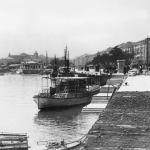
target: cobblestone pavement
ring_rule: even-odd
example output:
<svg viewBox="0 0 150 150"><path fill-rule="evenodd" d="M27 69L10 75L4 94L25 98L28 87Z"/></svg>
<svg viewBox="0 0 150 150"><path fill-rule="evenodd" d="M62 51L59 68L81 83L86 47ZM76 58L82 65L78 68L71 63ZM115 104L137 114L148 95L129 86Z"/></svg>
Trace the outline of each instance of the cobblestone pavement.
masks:
<svg viewBox="0 0 150 150"><path fill-rule="evenodd" d="M90 131L89 131L85 145L81 148L79 149L90 150L140 150L149 150L150 148L150 92L147 91L143 92L117 92L109 102L105 110L100 114L99 118Z"/></svg>

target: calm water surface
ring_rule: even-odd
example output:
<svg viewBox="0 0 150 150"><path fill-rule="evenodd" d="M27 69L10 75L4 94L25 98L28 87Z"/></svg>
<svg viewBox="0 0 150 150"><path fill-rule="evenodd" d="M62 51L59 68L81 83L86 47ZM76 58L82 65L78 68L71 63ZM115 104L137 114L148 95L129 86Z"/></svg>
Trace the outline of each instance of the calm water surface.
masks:
<svg viewBox="0 0 150 150"><path fill-rule="evenodd" d="M0 132L7 132L28 133L29 137L29 145L31 146L31 150L34 150L41 147L37 145L37 141L59 141L63 139L66 141L72 141L76 140L80 138L87 133L98 117L98 113L81 113L82 107L76 107L68 109L63 110L39 111L36 105L33 100L33 95L37 94L41 87L41 75L27 75L5 74L4 76L0 76Z"/></svg>

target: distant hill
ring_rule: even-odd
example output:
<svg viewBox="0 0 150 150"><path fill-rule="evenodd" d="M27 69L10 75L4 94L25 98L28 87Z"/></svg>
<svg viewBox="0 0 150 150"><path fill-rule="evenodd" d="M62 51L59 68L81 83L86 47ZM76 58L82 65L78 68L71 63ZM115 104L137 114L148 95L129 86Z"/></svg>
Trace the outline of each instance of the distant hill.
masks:
<svg viewBox="0 0 150 150"><path fill-rule="evenodd" d="M99 52L97 52L94 54L85 54L75 58L74 60L73 58L73 64L74 62L75 66L84 66L88 63L92 61L94 57L98 54L101 55L105 53L109 53L109 51L113 48L111 47L108 48Z"/></svg>
<svg viewBox="0 0 150 150"><path fill-rule="evenodd" d="M93 58L97 55L95 54L91 54L93 55L87 54L83 54L85 55L82 55L78 57L76 57L73 61L76 67L77 66L83 66L89 62L93 60Z"/></svg>

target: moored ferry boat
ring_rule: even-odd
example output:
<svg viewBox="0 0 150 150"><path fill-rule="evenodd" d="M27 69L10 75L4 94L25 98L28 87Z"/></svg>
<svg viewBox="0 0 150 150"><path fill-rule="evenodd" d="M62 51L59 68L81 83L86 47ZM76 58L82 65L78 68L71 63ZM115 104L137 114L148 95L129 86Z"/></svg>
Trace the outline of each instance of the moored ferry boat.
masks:
<svg viewBox="0 0 150 150"><path fill-rule="evenodd" d="M39 73L43 72L44 66L42 63L38 63L33 61L29 61L25 63L22 63L21 65L21 69L23 74L41 74Z"/></svg>
<svg viewBox="0 0 150 150"><path fill-rule="evenodd" d="M39 109L43 109L57 107L69 107L79 105L91 103L92 95L98 93L99 91L99 86L93 86L93 88L90 88L92 87L88 85L89 81L89 78L85 77L56 77L54 78L49 78L51 83L51 86L45 89L42 89L42 90L39 94L34 96L34 99L37 104Z"/></svg>

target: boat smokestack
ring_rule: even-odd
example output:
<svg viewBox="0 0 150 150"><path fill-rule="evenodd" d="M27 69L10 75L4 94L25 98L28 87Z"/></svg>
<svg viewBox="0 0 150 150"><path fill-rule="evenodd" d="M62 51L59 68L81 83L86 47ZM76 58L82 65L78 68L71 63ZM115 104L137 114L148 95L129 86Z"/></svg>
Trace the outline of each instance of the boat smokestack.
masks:
<svg viewBox="0 0 150 150"><path fill-rule="evenodd" d="M67 44L64 50L64 62L65 68L67 66Z"/></svg>

